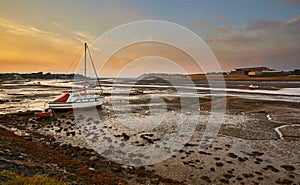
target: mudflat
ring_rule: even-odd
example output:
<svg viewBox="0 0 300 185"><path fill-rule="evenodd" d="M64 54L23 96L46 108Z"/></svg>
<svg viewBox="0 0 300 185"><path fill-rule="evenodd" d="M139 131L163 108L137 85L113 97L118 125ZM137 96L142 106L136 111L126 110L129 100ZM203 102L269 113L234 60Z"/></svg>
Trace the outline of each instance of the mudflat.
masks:
<svg viewBox="0 0 300 185"><path fill-rule="evenodd" d="M0 170L9 170L25 175L43 174L63 180L72 184L300 184L300 165L299 160L300 152L300 104L297 100L297 95L270 94L247 92L238 92L234 91L215 99L206 94L198 98L198 111L193 110L183 113L187 120L199 115L196 127L188 141L179 148L170 151L170 157L160 162L148 165L130 165L108 159L103 153L97 153L87 142L85 132L74 116L74 112L56 112L51 118L35 118L32 111L2 114L0 118ZM185 103L176 96L169 96L172 89L152 87L139 87L134 89L129 97L129 104L122 104L116 108L114 99L107 101L103 108L97 110L99 119L89 116L89 111L81 111L79 117L87 125L94 126L101 123L103 127L110 135L100 135L103 146L108 153L111 145L107 144L115 139L127 145L138 147L148 146L161 147L157 144L164 139L165 134L174 132L177 118L183 114L181 110L183 104L193 105L187 98ZM208 119L212 113L211 108L212 104L221 109L224 101L226 105L222 123L217 131L215 137L207 148L203 148L200 144L206 131ZM154 116L153 123L156 127L146 130L135 130L125 125L130 123L130 118L125 108L126 106L130 108L130 113L141 120ZM282 83L260 82L261 86L270 86L265 90L289 88L299 88L297 83ZM248 82L239 83L235 81L225 83L230 89L246 89ZM164 102L151 100L156 93L160 95L161 91L168 92L159 96ZM135 158L148 159L151 155L132 156ZM164 119L157 124L160 115L164 115ZM291 98L291 101L281 100L283 95L286 99ZM3 183L8 179L0 178Z"/></svg>

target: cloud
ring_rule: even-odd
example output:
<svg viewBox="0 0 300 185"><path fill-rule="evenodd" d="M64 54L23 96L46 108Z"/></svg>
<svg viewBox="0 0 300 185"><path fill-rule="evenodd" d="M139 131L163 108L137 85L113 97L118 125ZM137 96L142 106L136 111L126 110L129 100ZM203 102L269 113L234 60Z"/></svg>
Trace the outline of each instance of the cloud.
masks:
<svg viewBox="0 0 300 185"><path fill-rule="evenodd" d="M75 38L81 42L83 43L86 42L93 42L91 41L95 40L95 36L91 35L87 33L82 32L72 31L71 33L73 34L74 38Z"/></svg>
<svg viewBox="0 0 300 185"><path fill-rule="evenodd" d="M226 43L238 44L239 43L248 43L252 40L248 37L243 35L237 35L227 38L212 38L206 39L207 42L211 42Z"/></svg>
<svg viewBox="0 0 300 185"><path fill-rule="evenodd" d="M250 24L244 29L250 31L263 30L267 30L280 29L282 27L292 25L300 22L300 16L297 16L290 19L281 21L277 20L272 20L264 19L252 21L251 20Z"/></svg>
<svg viewBox="0 0 300 185"><path fill-rule="evenodd" d="M52 26L53 25L58 28L62 30L66 30L66 28L57 22L53 21L55 22L52 22Z"/></svg>
<svg viewBox="0 0 300 185"><path fill-rule="evenodd" d="M293 18L286 21L285 20L285 25L289 25L299 23L300 21L300 16L297 16Z"/></svg>
<svg viewBox="0 0 300 185"><path fill-rule="evenodd" d="M264 19L259 20L251 21L249 26L246 27L246 30L257 30L266 29L270 29L274 28L279 27L280 23L279 21L275 21Z"/></svg>
<svg viewBox="0 0 300 185"><path fill-rule="evenodd" d="M250 42L251 43L257 46L272 47L278 43L283 44L289 44L297 42L299 46L299 40L295 38L299 38L299 34L298 31L300 27L300 20L300 16L297 16L290 19L284 20L283 21L275 20L260 19L260 20L251 21L242 29L231 29L220 27L213 28L216 33L230 33L230 35L220 35L216 37L207 38L206 41L213 43L236 44L244 44L249 46Z"/></svg>
<svg viewBox="0 0 300 185"><path fill-rule="evenodd" d="M217 33L230 33L232 30L228 28L216 27L215 30Z"/></svg>
<svg viewBox="0 0 300 185"><path fill-rule="evenodd" d="M246 66L261 66L261 65L281 70L287 70L299 67L300 36L299 32L300 26L300 16L296 16L289 19L283 20L274 20L262 19L248 22L243 28L233 28L229 34L217 34L223 29L217 30L215 27L216 34L211 36L210 38L205 39L213 51L223 67L227 70L239 66L241 67Z"/></svg>
<svg viewBox="0 0 300 185"><path fill-rule="evenodd" d="M79 37L87 39L91 37L90 35L82 32L74 32L76 31L72 32L73 34L79 36Z"/></svg>
<svg viewBox="0 0 300 185"><path fill-rule="evenodd" d="M11 33L19 35L23 35L40 36L54 36L58 35L57 33L46 31L40 29L33 26L27 26L20 24L17 23L9 20L3 19L0 18L0 27L7 29L4 31Z"/></svg>
<svg viewBox="0 0 300 185"><path fill-rule="evenodd" d="M225 23L231 22L229 21L231 20L227 17L220 17L219 20Z"/></svg>
<svg viewBox="0 0 300 185"><path fill-rule="evenodd" d="M81 43L90 42L94 41L95 40L95 36L85 32L79 31L75 31L71 29L64 26L57 22L52 22L52 24L63 32L64 32L65 35L69 35L74 38Z"/></svg>
<svg viewBox="0 0 300 185"><path fill-rule="evenodd" d="M189 24L191 26L205 26L206 24L206 22L204 20L200 19L194 19L196 20L192 20Z"/></svg>
<svg viewBox="0 0 300 185"><path fill-rule="evenodd" d="M68 40L61 36L61 34L54 32L43 30L43 29L32 26L23 25L13 21L4 19L0 19L0 28L5 28L0 30L2 38L7 40L8 45L12 44L19 45L22 41L26 40L26 44L33 43L37 43L37 41L41 43L44 43L44 45L55 45L55 47L58 47L58 45L66 46L66 43L70 43L68 45L72 42Z"/></svg>

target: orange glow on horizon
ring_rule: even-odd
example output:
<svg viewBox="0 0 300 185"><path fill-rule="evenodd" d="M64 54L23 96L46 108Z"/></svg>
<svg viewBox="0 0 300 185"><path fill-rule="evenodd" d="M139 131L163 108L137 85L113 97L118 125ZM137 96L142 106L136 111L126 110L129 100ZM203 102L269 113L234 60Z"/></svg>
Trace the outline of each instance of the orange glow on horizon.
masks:
<svg viewBox="0 0 300 185"><path fill-rule="evenodd" d="M139 73L137 72L149 73L148 69L153 69L149 72L161 71L165 71L165 73L176 73L172 67L174 65L182 68L187 73L199 73L202 71L198 64L187 54L183 51L178 48L170 46L165 44L159 43L146 42L144 43L134 44L127 47L114 54L105 64L102 69L100 73L106 75L113 74L113 76L117 75L120 71L135 60L139 60L145 57L149 57L153 56L167 59L173 63L170 62L166 63L162 63L158 66L153 66L159 64L153 60L153 63L149 62L140 62L138 69L143 71L137 71L131 70L132 73ZM154 58L151 59L154 60Z"/></svg>
<svg viewBox="0 0 300 185"><path fill-rule="evenodd" d="M63 73L67 72L71 73L73 71L67 71L69 66L74 62L78 62L79 58L75 58L80 50L82 51L82 44L75 39L67 39L63 36L57 33L43 31L33 27L27 27L11 21L5 20L0 18L0 63L1 65L0 72L18 72L22 73L43 71L41 72L56 72ZM68 70L74 70L75 66ZM73 33L76 34L82 34L80 33Z"/></svg>

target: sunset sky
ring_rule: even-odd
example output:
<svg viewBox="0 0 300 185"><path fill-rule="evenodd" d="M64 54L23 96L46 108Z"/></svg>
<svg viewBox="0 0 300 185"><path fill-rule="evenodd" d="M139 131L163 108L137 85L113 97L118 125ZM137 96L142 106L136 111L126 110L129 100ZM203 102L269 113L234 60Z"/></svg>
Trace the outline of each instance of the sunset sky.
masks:
<svg viewBox="0 0 300 185"><path fill-rule="evenodd" d="M264 66L281 70L292 70L300 67L300 0L294 0L216 0L210 1L188 0L121 0L117 1L83 0L2 0L0 8L0 72L38 72L69 73L74 72L82 50L83 42L93 43L97 38L106 32L120 25L134 21L149 20L159 20L172 22L190 29L205 41L215 55L223 71L229 71L235 67ZM154 65L159 67L151 72L170 72L166 63L152 60ZM105 76L114 75L114 71L118 66L118 61L114 61L105 67ZM140 62L140 67L144 65L143 69L152 67L150 61L144 63ZM185 61L181 61L180 66L187 67L192 63ZM133 51L139 52L139 47ZM138 56L143 58L143 53Z"/></svg>

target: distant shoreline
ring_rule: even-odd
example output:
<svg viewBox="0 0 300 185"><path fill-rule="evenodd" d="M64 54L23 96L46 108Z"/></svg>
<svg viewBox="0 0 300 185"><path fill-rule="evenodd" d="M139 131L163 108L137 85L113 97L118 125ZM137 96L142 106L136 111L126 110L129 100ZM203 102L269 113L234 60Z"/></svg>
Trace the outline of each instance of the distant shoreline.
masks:
<svg viewBox="0 0 300 185"><path fill-rule="evenodd" d="M298 77L292 77L288 76L280 77L240 77L228 76L224 76L224 80L227 81L300 81L300 76Z"/></svg>
<svg viewBox="0 0 300 185"><path fill-rule="evenodd" d="M155 78L160 79L158 78L165 79L182 79L203 80L214 80L237 81L300 81L300 75L283 75L277 76L279 75L271 76L249 76L245 75L241 76L236 76L228 74L174 74L155 73L151 74L144 74L140 76L136 77L121 77L125 79L132 79L136 78L140 79ZM46 80L53 79L72 80L75 76L77 80L85 78L79 74L56 74L37 72L39 73L0 73L0 81L3 80ZM115 77L100 77L100 79L110 79Z"/></svg>
<svg viewBox="0 0 300 185"><path fill-rule="evenodd" d="M240 76L222 75L189 75L189 78L193 80L207 80L207 79L212 80L216 80L235 81L300 81L300 75L294 76L276 76L258 77ZM170 79L187 79L188 77L188 75L155 75L151 76L146 76L149 77L161 78Z"/></svg>

